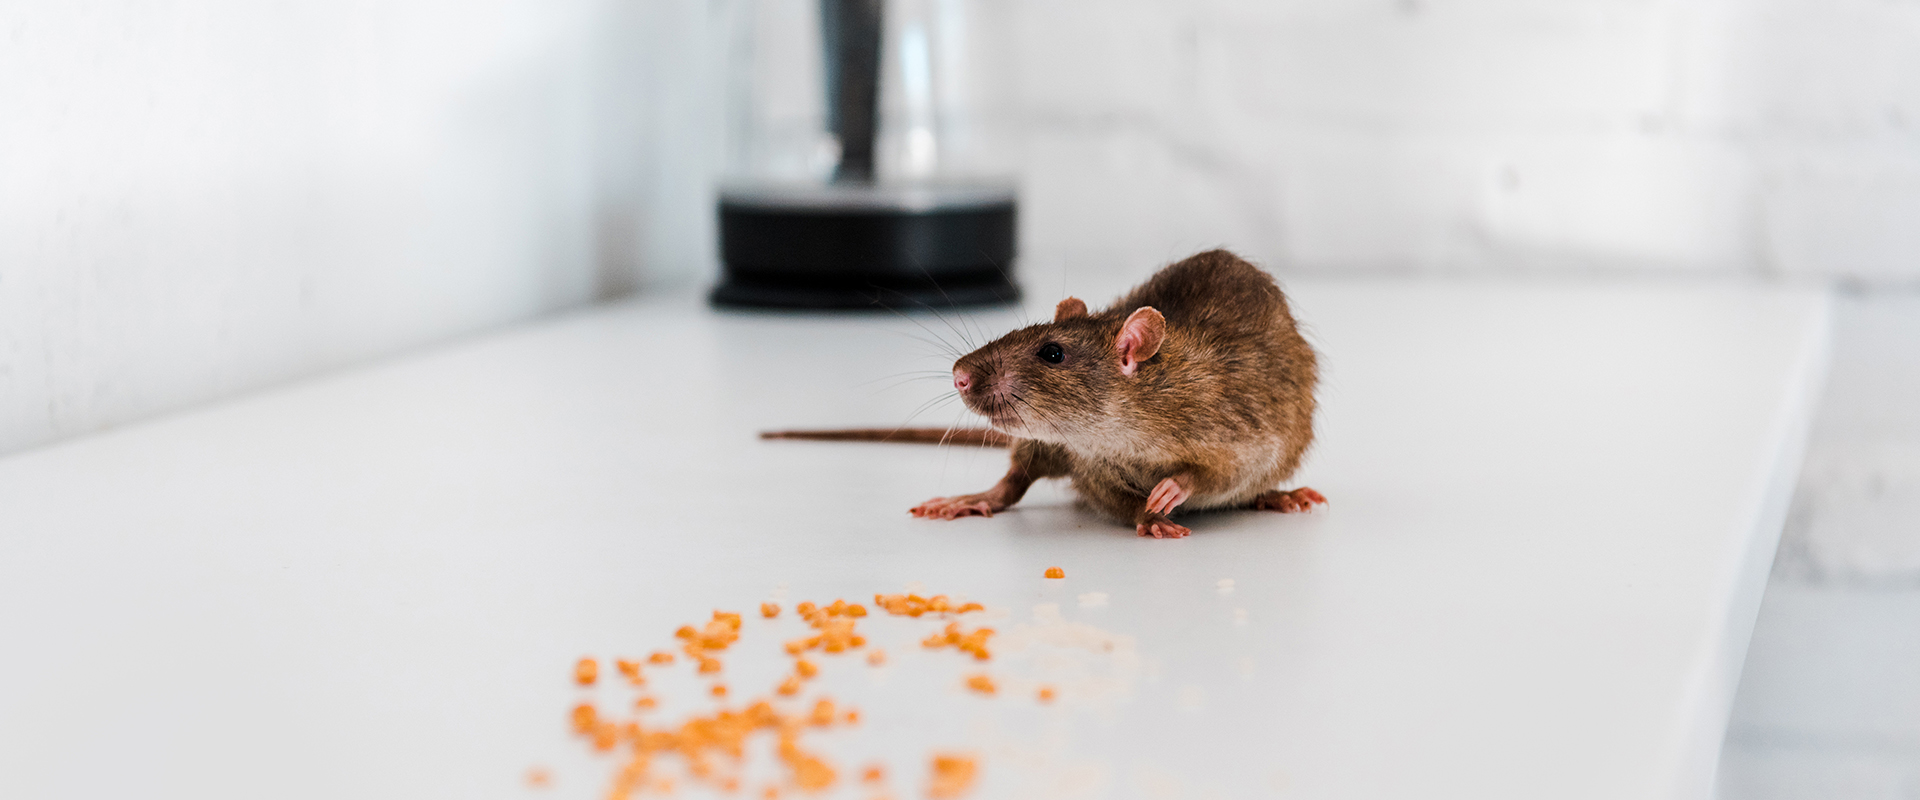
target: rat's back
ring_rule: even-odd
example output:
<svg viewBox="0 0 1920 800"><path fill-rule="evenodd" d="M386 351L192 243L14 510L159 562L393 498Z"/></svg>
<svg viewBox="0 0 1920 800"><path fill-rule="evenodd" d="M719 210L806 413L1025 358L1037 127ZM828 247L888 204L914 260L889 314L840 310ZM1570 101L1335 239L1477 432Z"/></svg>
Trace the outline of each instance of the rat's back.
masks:
<svg viewBox="0 0 1920 800"><path fill-rule="evenodd" d="M1200 253L1165 268L1113 304L1110 312L1123 317L1140 306L1152 306L1163 314L1170 326L1208 332L1216 336L1261 338L1283 332L1292 333L1295 327L1282 292L1270 275L1228 251L1219 249Z"/></svg>
<svg viewBox="0 0 1920 800"><path fill-rule="evenodd" d="M1121 318L1140 306L1152 306L1166 317L1167 341L1156 369L1143 369L1131 402L1153 417L1171 423L1159 428L1158 441L1179 442L1187 458L1214 465L1239 478L1230 492L1194 500L1199 507L1237 504L1291 476L1311 442L1317 372L1316 355L1299 332L1282 291L1270 275L1226 250L1201 253L1167 267L1115 303L1105 314Z"/></svg>

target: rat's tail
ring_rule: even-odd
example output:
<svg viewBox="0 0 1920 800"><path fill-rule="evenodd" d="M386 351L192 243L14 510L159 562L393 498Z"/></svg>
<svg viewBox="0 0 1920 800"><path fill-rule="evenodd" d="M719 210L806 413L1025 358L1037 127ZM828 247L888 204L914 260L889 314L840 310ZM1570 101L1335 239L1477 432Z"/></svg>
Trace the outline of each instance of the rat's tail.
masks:
<svg viewBox="0 0 1920 800"><path fill-rule="evenodd" d="M937 428L900 428L896 429L870 429L767 431L760 434L761 439L791 439L833 441L861 441L940 444L987 447L1008 447L1013 438L998 431L986 428L943 429Z"/></svg>

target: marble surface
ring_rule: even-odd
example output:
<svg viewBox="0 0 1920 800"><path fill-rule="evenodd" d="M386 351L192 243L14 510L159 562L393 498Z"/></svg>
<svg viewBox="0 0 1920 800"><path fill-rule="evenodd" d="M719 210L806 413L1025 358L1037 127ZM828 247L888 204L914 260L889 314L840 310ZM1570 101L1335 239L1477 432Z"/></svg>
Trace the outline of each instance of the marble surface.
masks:
<svg viewBox="0 0 1920 800"><path fill-rule="evenodd" d="M1826 300L1815 293L1726 285L1332 282L1288 286L1326 362L1320 442L1301 478L1333 500L1317 514L1224 513L1191 517L1189 540L1150 541L1073 508L1064 486L1041 486L1012 513L951 523L911 519L905 509L928 496L983 489L1005 466L996 450L758 441L755 429L905 422L965 422L944 394L945 348L1013 327L1019 315L816 317L716 313L678 295L619 304L0 460L0 796L602 797L616 766L569 733L567 711L584 698L613 709L632 695L616 685L582 690L569 680L576 657L632 655L672 645L674 627L769 600L859 600L917 585L985 603L998 644L986 665L916 646L933 621L873 617L862 626L893 657L880 669L848 656L824 657L816 690L863 710L862 724L807 737L840 770L845 798L858 764L886 763L894 797L921 797L929 752L962 749L981 758L977 797L1705 797L1824 357ZM803 630L789 612L777 621L749 619L723 673L736 701L770 693L787 663L777 644ZM717 706L684 664L653 679L663 721ZM963 677L985 669L1004 689L991 699L962 689ZM1039 683L1062 687L1055 704L1033 701ZM552 771L551 787L528 786L533 766Z"/></svg>

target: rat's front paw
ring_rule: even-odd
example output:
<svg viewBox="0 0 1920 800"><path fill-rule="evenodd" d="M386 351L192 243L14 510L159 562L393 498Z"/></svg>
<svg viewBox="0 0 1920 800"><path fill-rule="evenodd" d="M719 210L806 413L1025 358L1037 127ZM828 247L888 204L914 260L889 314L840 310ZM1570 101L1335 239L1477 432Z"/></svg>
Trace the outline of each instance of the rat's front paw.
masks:
<svg viewBox="0 0 1920 800"><path fill-rule="evenodd" d="M1309 512L1314 504L1326 505L1328 501L1322 494L1310 488L1302 487L1291 491L1271 491L1258 496L1252 501L1251 508L1258 510L1270 510L1285 513Z"/></svg>
<svg viewBox="0 0 1920 800"><path fill-rule="evenodd" d="M1171 513L1174 509L1191 497L1191 491L1176 477L1168 477L1159 482L1148 496L1146 507L1147 513L1163 515Z"/></svg>
<svg viewBox="0 0 1920 800"><path fill-rule="evenodd" d="M1190 533L1190 529L1172 522L1169 518L1160 514L1151 514L1136 526L1137 534L1142 537L1165 538L1184 538Z"/></svg>
<svg viewBox="0 0 1920 800"><path fill-rule="evenodd" d="M944 519L949 520L967 516L978 516L991 517L995 512L1006 508L984 495L977 494L955 497L935 498L912 508L910 512L914 517Z"/></svg>

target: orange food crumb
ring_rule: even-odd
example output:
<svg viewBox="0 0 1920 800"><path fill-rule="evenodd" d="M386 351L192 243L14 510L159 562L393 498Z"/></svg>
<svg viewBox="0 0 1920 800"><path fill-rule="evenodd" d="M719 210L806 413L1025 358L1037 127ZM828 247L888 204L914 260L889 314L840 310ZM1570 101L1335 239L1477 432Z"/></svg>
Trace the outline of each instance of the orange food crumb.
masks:
<svg viewBox="0 0 1920 800"><path fill-rule="evenodd" d="M884 781L884 768L878 765L871 765L866 768L863 775L863 780L868 783L878 783Z"/></svg>
<svg viewBox="0 0 1920 800"><path fill-rule="evenodd" d="M711 687L710 692L714 697L722 698L726 696L728 691L726 685L722 684L716 684Z"/></svg>
<svg viewBox="0 0 1920 800"><path fill-rule="evenodd" d="M781 683L777 689L777 693L783 696L792 696L798 693L801 687L800 680L797 676L789 676Z"/></svg>
<svg viewBox="0 0 1920 800"><path fill-rule="evenodd" d="M857 724L861 718L858 710L848 710L844 717L846 724Z"/></svg>
<svg viewBox="0 0 1920 800"><path fill-rule="evenodd" d="M830 725L835 717L835 705L831 700L821 699L815 705L809 720L815 725L822 726Z"/></svg>
<svg viewBox="0 0 1920 800"><path fill-rule="evenodd" d="M977 674L967 678L966 684L969 689L983 694L992 695L997 691L997 687L989 676L985 674Z"/></svg>
<svg viewBox="0 0 1920 800"><path fill-rule="evenodd" d="M590 704L583 703L574 708L572 714L572 721L574 729L580 733L589 733L594 729L597 719L596 709Z"/></svg>
<svg viewBox="0 0 1920 800"><path fill-rule="evenodd" d="M885 663L886 659L886 654L884 650L880 649L874 649L868 653L867 662L873 666L878 666Z"/></svg>
<svg viewBox="0 0 1920 800"><path fill-rule="evenodd" d="M637 699L634 704L637 709L648 710L656 708L657 704L656 699L650 696L644 696Z"/></svg>
<svg viewBox="0 0 1920 800"><path fill-rule="evenodd" d="M674 637L684 639L693 639L698 633L691 625L683 625L675 631Z"/></svg>
<svg viewBox="0 0 1920 800"><path fill-rule="evenodd" d="M818 667L811 662L803 658L795 661L795 670L798 675L803 678L811 678L818 674Z"/></svg>
<svg viewBox="0 0 1920 800"><path fill-rule="evenodd" d="M640 672L641 666L640 662L626 659L616 659L616 667L621 674L628 678L630 682L636 685L644 685L644 678Z"/></svg>
<svg viewBox="0 0 1920 800"><path fill-rule="evenodd" d="M978 660L988 660L991 656L987 646L988 639L995 633L994 629L982 627L968 633L962 633L958 623L949 623L942 632L931 635L922 641L923 648L936 649L950 645L963 652L971 654Z"/></svg>
<svg viewBox="0 0 1920 800"><path fill-rule="evenodd" d="M954 613L962 613L984 611L984 606L976 602L969 602L956 609Z"/></svg>
<svg viewBox="0 0 1920 800"><path fill-rule="evenodd" d="M796 606L796 613L803 618L808 618L814 615L818 609L816 605L809 601L803 601Z"/></svg>
<svg viewBox="0 0 1920 800"><path fill-rule="evenodd" d="M592 658L582 658L576 663L574 676L577 682L582 685L590 685L596 682L598 671L598 662Z"/></svg>
<svg viewBox="0 0 1920 800"><path fill-rule="evenodd" d="M793 739L783 739L780 746L780 757L787 763L795 783L805 791L817 791L831 785L837 777L831 767L817 757L799 750Z"/></svg>
<svg viewBox="0 0 1920 800"><path fill-rule="evenodd" d="M610 721L601 721L595 727L593 733L594 744L597 749L604 750L611 750L616 743L619 733L619 727Z"/></svg>
<svg viewBox="0 0 1920 800"><path fill-rule="evenodd" d="M703 657L699 661L698 674L713 674L722 670L722 663L717 659Z"/></svg>
<svg viewBox="0 0 1920 800"><path fill-rule="evenodd" d="M714 650L725 649L738 639L739 615L716 611L716 617L690 639L688 647L697 647Z"/></svg>
<svg viewBox="0 0 1920 800"><path fill-rule="evenodd" d="M858 618L865 617L869 614L867 610L863 605L854 604L847 607L845 612L847 616Z"/></svg>
<svg viewBox="0 0 1920 800"><path fill-rule="evenodd" d="M1044 577L1050 579L1063 579L1065 576L1064 570L1059 567L1050 567L1045 570Z"/></svg>
<svg viewBox="0 0 1920 800"><path fill-rule="evenodd" d="M1046 703L1051 702L1056 696L1056 690L1052 687L1043 685L1038 690L1037 694L1039 702Z"/></svg>
<svg viewBox="0 0 1920 800"><path fill-rule="evenodd" d="M664 665L673 664L675 657L671 653L664 651L657 651L649 655L648 662L658 665Z"/></svg>
<svg viewBox="0 0 1920 800"><path fill-rule="evenodd" d="M761 604L760 609L761 613L764 618L773 618L778 616L780 612L780 606L774 603L769 602Z"/></svg>
<svg viewBox="0 0 1920 800"><path fill-rule="evenodd" d="M781 795L778 787L773 785L769 785L764 788L761 796L767 800L773 800Z"/></svg>
<svg viewBox="0 0 1920 800"><path fill-rule="evenodd" d="M544 788L550 786L552 782L552 776L550 771L543 767L535 766L528 770L526 778L528 784L533 787L538 788Z"/></svg>
<svg viewBox="0 0 1920 800"><path fill-rule="evenodd" d="M951 800L962 796L970 789L976 776L977 764L974 758L959 754L935 754L932 764L932 775L927 795L936 800Z"/></svg>

